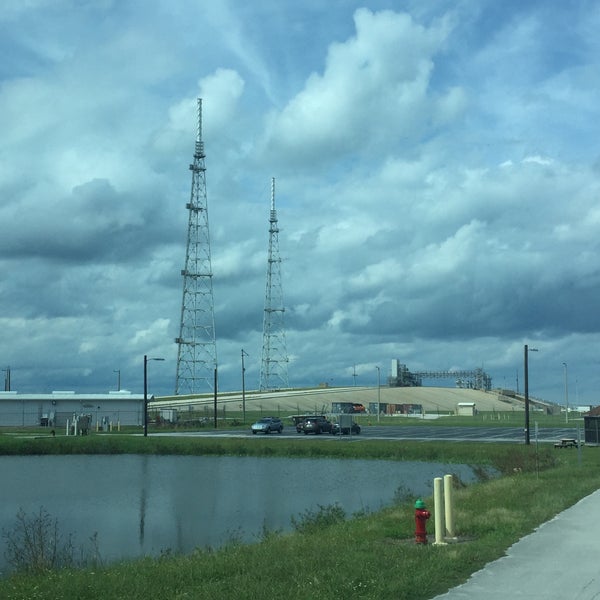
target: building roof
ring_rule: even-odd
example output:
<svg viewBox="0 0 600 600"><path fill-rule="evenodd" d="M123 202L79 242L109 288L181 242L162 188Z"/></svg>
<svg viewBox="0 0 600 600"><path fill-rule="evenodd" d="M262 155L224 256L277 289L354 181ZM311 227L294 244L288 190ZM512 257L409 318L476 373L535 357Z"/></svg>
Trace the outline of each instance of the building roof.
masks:
<svg viewBox="0 0 600 600"><path fill-rule="evenodd" d="M5 400L29 400L33 401L56 400L86 401L95 400L143 400L143 394L133 394L127 390L93 393L78 394L74 391L54 391L48 394L22 394L17 391L0 391L0 401ZM154 396L147 396L151 398Z"/></svg>

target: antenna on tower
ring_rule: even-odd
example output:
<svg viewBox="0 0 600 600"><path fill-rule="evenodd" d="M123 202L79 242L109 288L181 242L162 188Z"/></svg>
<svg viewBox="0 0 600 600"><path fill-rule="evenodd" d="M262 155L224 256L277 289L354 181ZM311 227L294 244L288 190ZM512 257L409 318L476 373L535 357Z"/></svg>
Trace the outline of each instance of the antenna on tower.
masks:
<svg viewBox="0 0 600 600"><path fill-rule="evenodd" d="M287 365L288 365L284 324L284 312L283 295L281 279L281 259L279 254L278 227L277 213L275 207L275 179L272 177L271 188L271 205L269 223L269 241L265 305L264 312L262 357L259 390L265 390L282 389L289 388Z"/></svg>
<svg viewBox="0 0 600 600"><path fill-rule="evenodd" d="M202 391L212 390L216 382L217 360L214 315L214 306L206 182L206 174L204 145L202 139L202 99L198 98L197 103L198 123L193 162L189 167L192 172L191 201L185 205L188 212L188 224L185 266L181 273L183 277L183 292L181 309L180 332L175 341L178 345L177 368L175 394L192 394Z"/></svg>

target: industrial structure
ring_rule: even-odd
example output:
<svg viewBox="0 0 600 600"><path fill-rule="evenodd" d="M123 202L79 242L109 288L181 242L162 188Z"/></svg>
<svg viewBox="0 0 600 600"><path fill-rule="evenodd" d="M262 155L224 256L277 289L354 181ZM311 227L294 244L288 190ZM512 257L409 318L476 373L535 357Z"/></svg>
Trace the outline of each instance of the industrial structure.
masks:
<svg viewBox="0 0 600 600"><path fill-rule="evenodd" d="M217 360L211 259L204 145L202 139L202 101L199 97L197 104L198 125L193 162L189 167L192 172L191 199L186 206L188 213L188 226L185 265L181 273L183 277L183 290L179 336L174 340L178 344L177 367L175 394L192 394L216 388Z"/></svg>
<svg viewBox="0 0 600 600"><path fill-rule="evenodd" d="M275 180L273 177L271 185L271 206L269 222L269 240L263 327L263 339L259 390L263 391L289 388L288 371L288 359L284 323L284 309L281 275L281 260L279 252L279 232L277 215L275 207Z"/></svg>
<svg viewBox="0 0 600 600"><path fill-rule="evenodd" d="M387 380L390 387L415 387L422 386L422 379L435 379L446 378L455 379L456 387L461 388L482 390L487 391L491 390L492 382L491 377L480 368L469 370L418 371L414 372L409 371L406 365L401 363L396 359L392 359L391 368L391 373Z"/></svg>

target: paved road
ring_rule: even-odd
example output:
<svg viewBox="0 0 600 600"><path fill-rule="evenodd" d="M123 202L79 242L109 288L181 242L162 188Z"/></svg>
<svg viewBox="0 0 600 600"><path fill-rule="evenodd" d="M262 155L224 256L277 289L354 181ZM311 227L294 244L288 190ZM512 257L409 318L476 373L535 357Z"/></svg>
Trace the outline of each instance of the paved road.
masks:
<svg viewBox="0 0 600 600"><path fill-rule="evenodd" d="M515 427L468 427L422 426L380 426L374 425L363 427L360 436L353 436L356 440L377 439L436 441L442 440L451 441L502 442L525 442L524 428ZM539 428L537 432L532 428L530 435L531 444L540 443L554 443L563 438L577 438L578 434L576 429L570 428ZM252 436L250 431L202 429L196 432L177 433L171 435L187 435L229 437L250 437L257 438L263 435ZM322 439L335 440L339 437L326 434L318 436L299 434L289 425L284 430L283 434L269 434L273 438Z"/></svg>

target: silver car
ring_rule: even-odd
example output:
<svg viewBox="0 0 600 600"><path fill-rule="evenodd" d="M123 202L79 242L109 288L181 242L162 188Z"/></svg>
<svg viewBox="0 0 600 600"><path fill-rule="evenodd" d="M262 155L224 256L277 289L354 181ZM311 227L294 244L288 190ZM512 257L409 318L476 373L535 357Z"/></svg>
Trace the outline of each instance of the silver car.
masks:
<svg viewBox="0 0 600 600"><path fill-rule="evenodd" d="M252 434L255 434L259 432L263 433L268 434L275 431L282 434L283 429L283 425L282 421L278 418L274 417L263 417L258 421L254 423L251 427Z"/></svg>

